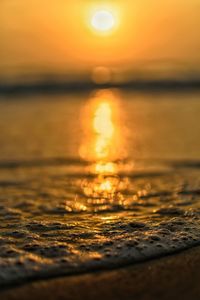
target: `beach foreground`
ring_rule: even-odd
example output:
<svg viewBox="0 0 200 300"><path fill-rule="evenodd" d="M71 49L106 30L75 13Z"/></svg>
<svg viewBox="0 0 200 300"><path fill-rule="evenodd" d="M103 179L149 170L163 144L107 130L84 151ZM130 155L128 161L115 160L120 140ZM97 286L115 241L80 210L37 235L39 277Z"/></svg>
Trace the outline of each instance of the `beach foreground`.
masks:
<svg viewBox="0 0 200 300"><path fill-rule="evenodd" d="M21 286L0 291L0 300L50 299L60 300L65 299L73 300L86 299L138 299L142 300L153 299L170 300L177 299L188 300L190 299L195 300L200 298L200 287L199 283L200 273L200 246L184 251L180 253L160 258L124 268L108 271L101 271L93 273L32 282Z"/></svg>

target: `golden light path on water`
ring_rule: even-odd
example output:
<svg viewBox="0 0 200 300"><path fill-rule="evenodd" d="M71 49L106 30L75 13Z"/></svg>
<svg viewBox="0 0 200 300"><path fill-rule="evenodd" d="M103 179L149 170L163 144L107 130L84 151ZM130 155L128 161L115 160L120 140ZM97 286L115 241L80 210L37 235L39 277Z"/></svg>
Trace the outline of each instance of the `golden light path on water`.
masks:
<svg viewBox="0 0 200 300"><path fill-rule="evenodd" d="M84 179L82 182L82 189L84 194L87 198L87 205L98 205L97 210L106 209L106 205L116 202L116 204L121 204L122 198L120 191L124 189L127 184L126 180L122 181L118 175L118 173L120 166L120 162L126 157L124 132L124 128L122 122L122 114L120 108L120 103L118 93L117 91L105 90L101 90L92 95L90 100L86 106L83 113L83 142L80 148L80 156L85 160L92 162L89 172L96 176L92 179Z"/></svg>

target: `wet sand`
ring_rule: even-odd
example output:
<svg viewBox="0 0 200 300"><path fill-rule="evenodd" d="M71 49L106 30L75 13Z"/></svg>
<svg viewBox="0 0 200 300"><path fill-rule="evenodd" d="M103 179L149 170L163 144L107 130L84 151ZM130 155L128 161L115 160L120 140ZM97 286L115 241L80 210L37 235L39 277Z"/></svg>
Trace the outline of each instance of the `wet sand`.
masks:
<svg viewBox="0 0 200 300"><path fill-rule="evenodd" d="M21 286L4 289L0 293L1 300L50 299L60 299L74 299L72 300L87 299L138 299L145 300L149 299L174 300L172 299L193 300L200 299L200 287L199 283L200 275L200 247L196 247L177 254L149 261L139 264L127 267L109 271L101 271L93 273L64 277L53 279L37 281L25 284Z"/></svg>

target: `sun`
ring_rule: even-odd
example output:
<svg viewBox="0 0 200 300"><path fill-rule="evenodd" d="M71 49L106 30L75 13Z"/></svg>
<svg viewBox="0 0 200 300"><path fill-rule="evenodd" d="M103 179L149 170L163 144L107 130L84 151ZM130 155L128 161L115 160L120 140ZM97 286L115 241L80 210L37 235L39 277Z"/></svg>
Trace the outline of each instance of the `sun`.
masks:
<svg viewBox="0 0 200 300"><path fill-rule="evenodd" d="M103 33L110 32L115 26L116 22L114 16L110 11L104 10L98 10L92 15L91 22L92 27L97 31Z"/></svg>

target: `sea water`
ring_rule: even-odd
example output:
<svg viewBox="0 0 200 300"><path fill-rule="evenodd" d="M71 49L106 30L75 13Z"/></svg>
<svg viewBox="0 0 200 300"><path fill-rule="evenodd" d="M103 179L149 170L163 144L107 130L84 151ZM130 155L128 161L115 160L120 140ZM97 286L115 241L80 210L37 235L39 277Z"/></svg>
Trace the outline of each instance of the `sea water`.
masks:
<svg viewBox="0 0 200 300"><path fill-rule="evenodd" d="M135 263L178 251L200 244L200 112L200 93L130 93L118 90L103 90L82 94L22 96L8 98L1 96L0 103L0 280L1 286L33 279L110 268Z"/></svg>

